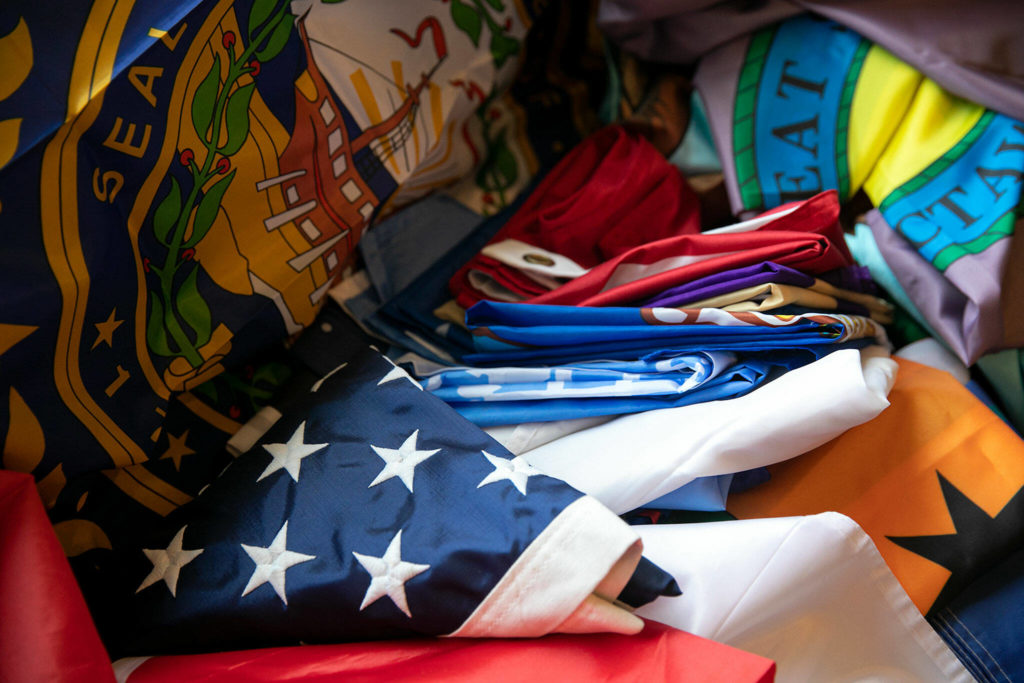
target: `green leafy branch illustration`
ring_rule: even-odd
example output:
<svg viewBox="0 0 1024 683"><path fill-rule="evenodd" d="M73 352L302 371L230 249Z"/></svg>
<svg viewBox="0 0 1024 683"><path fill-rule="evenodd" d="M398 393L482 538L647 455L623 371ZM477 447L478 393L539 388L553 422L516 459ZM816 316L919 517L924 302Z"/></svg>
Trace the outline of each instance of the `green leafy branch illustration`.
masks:
<svg viewBox="0 0 1024 683"><path fill-rule="evenodd" d="M196 90L191 105L191 121L203 147L198 150L184 149L177 160L191 175L191 187L183 188L171 174L170 187L153 214L153 234L166 251L160 264L146 256L144 269L156 276L158 286L149 292L150 308L146 334L148 346L154 354L164 357L183 357L194 367L200 367L204 360L199 350L210 340L213 326L210 308L198 289L199 264L195 261L195 248L211 228L219 212L223 197L236 173L231 168L231 157L239 151L249 135L249 106L255 87L255 81L235 87L242 76L250 73L255 79L264 64L279 54L285 47L294 24L287 0L255 0L248 18L248 45L241 50L234 32L228 31L221 38L227 56L226 77L221 78L222 66L221 53L215 54L214 63Z"/></svg>
<svg viewBox="0 0 1024 683"><path fill-rule="evenodd" d="M485 148L484 158L475 177L475 182L484 192L485 211L492 207L499 210L507 205L506 192L514 186L518 177L518 164L507 142L507 128L495 125L501 113L493 107L494 93L485 96L477 84L471 82L456 81L452 84L463 87L469 99L481 101L475 113L480 122ZM501 68L508 59L518 53L521 45L519 40L509 35L511 27L511 17L507 18L500 24L491 12L504 13L506 6L502 0L451 0L451 17L456 26L468 36L474 46L479 46L484 23L490 32L490 50L496 68ZM477 153L465 130L464 136Z"/></svg>
<svg viewBox="0 0 1024 683"><path fill-rule="evenodd" d="M498 109L490 106L494 97L488 97L484 104L476 112L477 117L481 122L486 151L484 159L475 177L476 184L485 191L484 200L486 204L492 205L499 210L508 205L506 192L514 186L518 178L518 163L507 142L507 127L495 128L496 122L500 115Z"/></svg>
<svg viewBox="0 0 1024 683"><path fill-rule="evenodd" d="M451 14L453 21L460 30L467 34L474 46L479 46L483 24L486 23L491 35L489 48L496 68L501 68L508 58L517 54L520 48L520 40L507 34L511 28L511 17L500 23L490 14L492 9L498 13L505 12L505 4L500 0L451 0Z"/></svg>
<svg viewBox="0 0 1024 683"><path fill-rule="evenodd" d="M458 79L450 82L453 86L461 88L471 102L481 102L474 113L481 125L481 131L485 147L483 159L474 178L475 183L484 191L483 200L485 206L484 211L489 214L506 206L508 202L506 192L513 188L518 179L518 163L508 144L506 127L496 127L501 111L496 107L492 106L496 100L495 92L485 95L483 90L475 81ZM477 161L480 156L473 141L466 121L463 125L463 136Z"/></svg>

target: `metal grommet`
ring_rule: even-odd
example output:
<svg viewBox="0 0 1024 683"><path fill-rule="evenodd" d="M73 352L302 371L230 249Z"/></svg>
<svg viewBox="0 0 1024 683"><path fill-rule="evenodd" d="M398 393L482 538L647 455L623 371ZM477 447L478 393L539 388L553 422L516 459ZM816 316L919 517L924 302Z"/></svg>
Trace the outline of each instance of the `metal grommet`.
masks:
<svg viewBox="0 0 1024 683"><path fill-rule="evenodd" d="M555 261L549 257L541 254L531 253L523 254L523 259L530 264L540 265L550 267L555 265Z"/></svg>

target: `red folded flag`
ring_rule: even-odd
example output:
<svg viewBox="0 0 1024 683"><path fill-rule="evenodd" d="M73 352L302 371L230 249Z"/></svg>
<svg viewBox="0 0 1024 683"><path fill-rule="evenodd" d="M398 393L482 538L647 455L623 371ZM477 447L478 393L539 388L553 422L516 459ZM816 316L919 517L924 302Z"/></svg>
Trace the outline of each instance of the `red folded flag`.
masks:
<svg viewBox="0 0 1024 683"><path fill-rule="evenodd" d="M114 676L108 657L95 628L86 605L42 504L31 476L0 469L0 681L7 683L36 683L43 680L52 683L88 681L93 683L114 682Z"/></svg>
<svg viewBox="0 0 1024 683"><path fill-rule="evenodd" d="M717 272L770 261L812 274L817 274L852 264L852 258L847 248L838 222L839 206L836 192L830 190L804 201L773 210L777 217L753 231L680 235L645 244L604 262L583 275L554 290L531 299L529 303L598 306L623 305L651 297L671 287Z"/></svg>
<svg viewBox="0 0 1024 683"><path fill-rule="evenodd" d="M653 622L647 622L641 634L626 636L616 634L554 635L536 639L426 639L316 646L287 647L208 654L125 659L116 664L120 678L128 683L167 683L213 681L220 683L274 681L322 681L373 682L390 680L511 682L528 680L537 683L571 680L590 681L646 681L768 683L774 680L775 663L768 659Z"/></svg>
<svg viewBox="0 0 1024 683"><path fill-rule="evenodd" d="M579 144L556 165L491 241L491 245L514 241L539 248L539 260L528 261L533 267L529 271L543 273L548 253L566 257L577 267L592 268L645 244L684 234L700 232L699 201L677 168L671 165L646 139L619 126L611 126L597 132ZM483 298L492 298L468 279L470 271L477 270L500 282L515 294L529 298L536 293L526 276L511 265L490 260L479 254L454 275L449 286L461 304L470 305Z"/></svg>

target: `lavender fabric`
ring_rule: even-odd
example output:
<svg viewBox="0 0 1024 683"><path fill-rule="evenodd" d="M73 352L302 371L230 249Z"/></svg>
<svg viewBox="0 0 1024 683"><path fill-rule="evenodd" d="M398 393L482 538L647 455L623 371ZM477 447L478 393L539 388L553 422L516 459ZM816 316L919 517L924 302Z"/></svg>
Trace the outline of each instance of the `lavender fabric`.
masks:
<svg viewBox="0 0 1024 683"><path fill-rule="evenodd" d="M876 42L950 91L1019 120L1024 118L1024 40L1020 40L1020 29L1024 24L1024 3L1014 0L977 0L971 3L948 3L919 0L771 0L744 3L731 0L601 0L597 22L607 36L634 55L661 62L692 63L711 50L735 38L808 10L829 18Z"/></svg>
<svg viewBox="0 0 1024 683"><path fill-rule="evenodd" d="M907 294L930 326L966 365L971 365L984 354L1006 348L1024 347L1024 325L1011 304L1020 301L1024 293L1024 284L1016 272L1020 257L1013 258L1013 240L1002 240L981 253L957 261L943 273L937 270L907 241L891 228L879 211L871 210L865 217L879 249Z"/></svg>

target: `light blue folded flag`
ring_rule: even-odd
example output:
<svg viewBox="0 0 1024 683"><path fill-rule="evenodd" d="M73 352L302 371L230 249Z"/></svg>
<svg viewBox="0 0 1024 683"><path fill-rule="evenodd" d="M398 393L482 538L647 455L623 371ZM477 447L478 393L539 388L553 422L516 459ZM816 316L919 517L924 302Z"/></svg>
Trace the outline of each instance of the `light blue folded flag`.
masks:
<svg viewBox="0 0 1024 683"><path fill-rule="evenodd" d="M421 382L425 389L447 402L512 401L563 398L588 398L661 395L674 396L696 389L715 377L735 362L735 356L727 353L706 353L700 352L655 360L615 361L593 361L547 367L508 367L480 368L460 367L441 369L428 376Z"/></svg>
<svg viewBox="0 0 1024 683"><path fill-rule="evenodd" d="M541 422L632 413L737 397L750 391L785 370L785 366L767 360L748 359L738 362L731 353L699 352L631 361L596 361L549 367L517 367L436 369L428 373L418 370L422 386L446 402L468 420L480 426Z"/></svg>

